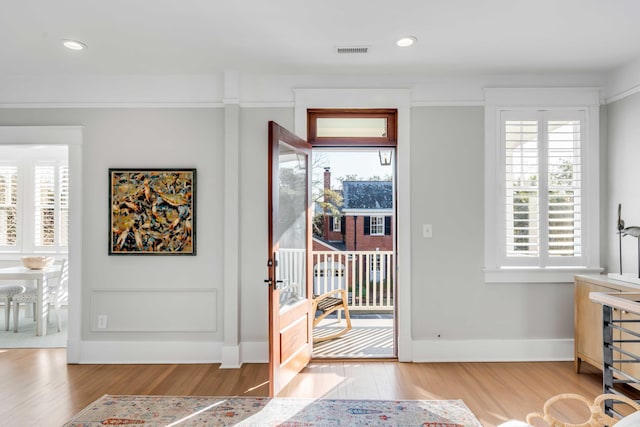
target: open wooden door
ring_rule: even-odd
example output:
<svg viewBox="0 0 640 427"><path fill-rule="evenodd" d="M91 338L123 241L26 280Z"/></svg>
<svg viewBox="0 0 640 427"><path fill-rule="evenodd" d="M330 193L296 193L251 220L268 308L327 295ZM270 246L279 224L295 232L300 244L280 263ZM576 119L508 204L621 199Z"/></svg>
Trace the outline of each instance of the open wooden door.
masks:
<svg viewBox="0 0 640 427"><path fill-rule="evenodd" d="M269 253L268 257L269 275L269 328L270 350L270 395L275 396L309 362L312 352L312 316L311 312L312 282L310 274L311 250L310 213L310 161L311 147L308 143L274 122L269 122Z"/></svg>

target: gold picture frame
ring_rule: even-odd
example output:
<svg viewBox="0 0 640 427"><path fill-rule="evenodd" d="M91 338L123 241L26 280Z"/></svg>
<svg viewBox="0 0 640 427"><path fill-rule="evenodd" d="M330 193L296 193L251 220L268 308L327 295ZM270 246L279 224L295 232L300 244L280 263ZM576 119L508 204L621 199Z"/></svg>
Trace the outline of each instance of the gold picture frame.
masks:
<svg viewBox="0 0 640 427"><path fill-rule="evenodd" d="M109 168L109 255L196 255L195 227L196 223L196 169L141 169Z"/></svg>

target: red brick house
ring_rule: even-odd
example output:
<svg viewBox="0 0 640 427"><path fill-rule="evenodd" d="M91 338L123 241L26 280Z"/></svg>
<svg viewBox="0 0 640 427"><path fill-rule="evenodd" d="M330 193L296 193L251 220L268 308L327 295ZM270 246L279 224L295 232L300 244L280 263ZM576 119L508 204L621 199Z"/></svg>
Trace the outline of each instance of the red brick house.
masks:
<svg viewBox="0 0 640 427"><path fill-rule="evenodd" d="M393 186L391 181L359 181L344 181L342 191L343 202L341 206L337 206L338 215L328 209L324 211L323 242L318 242L319 250L326 250L331 245L335 250L360 251L388 251L393 250ZM330 189L330 169L325 167L324 178L324 189Z"/></svg>

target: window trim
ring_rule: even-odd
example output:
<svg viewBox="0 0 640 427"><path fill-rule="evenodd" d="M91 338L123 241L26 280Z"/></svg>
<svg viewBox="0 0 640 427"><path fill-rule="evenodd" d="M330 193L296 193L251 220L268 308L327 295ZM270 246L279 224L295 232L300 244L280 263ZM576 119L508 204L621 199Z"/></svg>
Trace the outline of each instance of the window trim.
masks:
<svg viewBox="0 0 640 427"><path fill-rule="evenodd" d="M529 121L536 122L539 137L538 144L538 191L539 213L538 256L524 257L508 256L506 252L506 228L507 218L504 206L506 195L501 186L502 198L498 213L502 226L498 228L499 235L498 240L501 244L495 246L500 250L498 262L505 267L539 267L543 266L552 267L584 265L584 243L581 238L580 249L581 255L577 256L557 257L551 257L549 249L549 212L548 199L549 183L547 178L549 149L548 142L549 134L547 124L552 121L578 121L580 125L580 159L582 159L583 147L585 139L585 132L586 118L582 109L568 110L539 110L515 111L511 109L500 109L498 114L500 115L500 168L501 184L503 186L506 172L505 157L505 126L508 121ZM585 175L581 170L580 177L579 197L581 201L580 206L583 205ZM580 237L584 230L582 224L582 211L580 217Z"/></svg>
<svg viewBox="0 0 640 427"><path fill-rule="evenodd" d="M485 90L485 283L496 282L572 282L574 274L596 273L603 271L599 264L600 238L599 193L600 189L599 166L599 92L597 88L491 88ZM582 265L562 266L506 266L501 263L502 227L504 223L502 212L504 188L502 171L501 112L507 110L531 111L540 109L573 111L579 110L584 112L583 149L581 154L583 169L582 207L583 253Z"/></svg>

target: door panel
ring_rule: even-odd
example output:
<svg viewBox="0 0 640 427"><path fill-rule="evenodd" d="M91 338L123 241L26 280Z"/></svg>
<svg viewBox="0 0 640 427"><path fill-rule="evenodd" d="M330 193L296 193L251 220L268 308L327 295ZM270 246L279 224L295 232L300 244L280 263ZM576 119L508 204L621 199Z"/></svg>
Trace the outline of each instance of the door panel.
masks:
<svg viewBox="0 0 640 427"><path fill-rule="evenodd" d="M311 281L309 265L311 253L310 222L310 199L309 195L310 181L310 144L273 122L269 122L269 131L269 312L270 364L270 395L275 396L309 361L312 353L311 322Z"/></svg>

